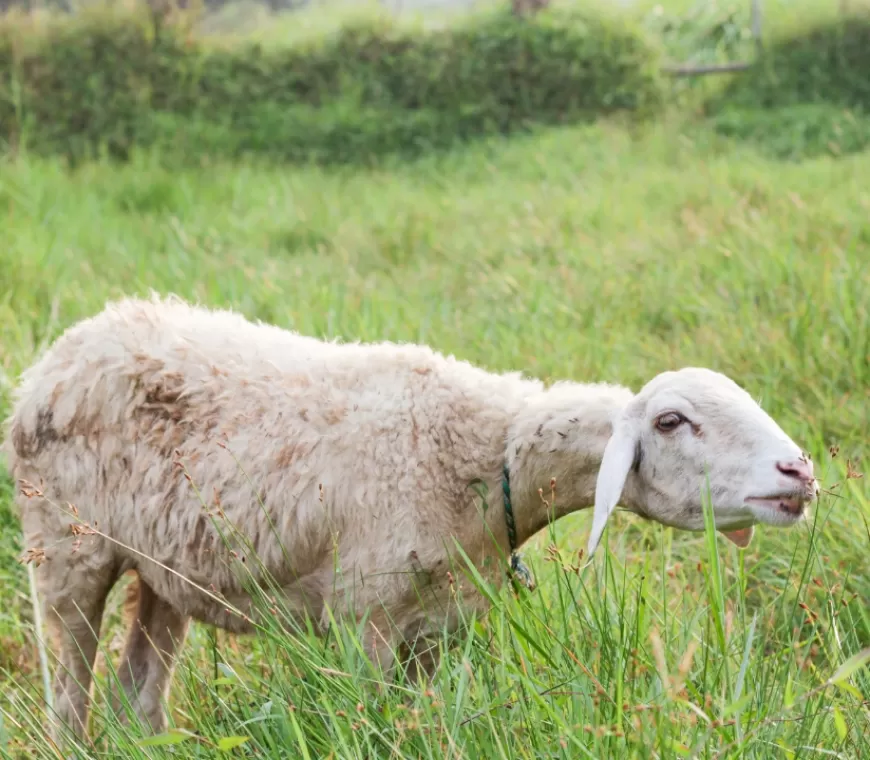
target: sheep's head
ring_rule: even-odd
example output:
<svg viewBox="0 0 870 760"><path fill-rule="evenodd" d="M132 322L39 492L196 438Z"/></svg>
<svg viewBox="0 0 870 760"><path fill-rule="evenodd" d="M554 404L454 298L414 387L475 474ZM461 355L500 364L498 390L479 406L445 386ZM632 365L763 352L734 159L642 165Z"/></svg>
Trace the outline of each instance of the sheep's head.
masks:
<svg viewBox="0 0 870 760"><path fill-rule="evenodd" d="M704 530L703 504L709 499L715 527L738 546L747 547L756 523L789 527L803 518L807 503L819 493L810 459L801 450L741 387L725 376L707 369L688 368L673 372L665 372L652 379L619 414L606 447L596 485L593 525L587 553L594 553L608 518L620 500L633 512L675 528L696 531Z"/></svg>

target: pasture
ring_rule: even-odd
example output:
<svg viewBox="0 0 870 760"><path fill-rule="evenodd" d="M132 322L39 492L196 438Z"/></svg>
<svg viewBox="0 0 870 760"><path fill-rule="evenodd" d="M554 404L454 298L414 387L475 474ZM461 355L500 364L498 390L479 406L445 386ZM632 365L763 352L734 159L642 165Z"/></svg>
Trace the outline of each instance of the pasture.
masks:
<svg viewBox="0 0 870 760"><path fill-rule="evenodd" d="M614 119L509 138L492 138L412 161L391 161L374 168L215 161L179 168L143 151L124 164L90 161L70 170L58 159L20 155L0 163L0 410L5 416L17 374L65 327L122 295L172 292L316 336L420 342L497 371L518 369L544 379L607 380L637 389L658 371L695 364L722 371L741 383L813 458L824 491L806 523L788 531L759 527L749 549L619 516L606 533L607 550L589 567L578 555L591 525L589 512L568 517L535 538L524 551L539 587L531 593L494 592L493 611L470 628L448 652L433 683L384 683L362 655L350 627L321 640L276 612L261 636L237 638L194 625L173 688L171 733L150 740L107 714L101 696L121 648L122 590L112 595L98 667L94 747L79 746L77 757L496 758L870 758L870 670L842 666L870 643L870 490L867 471L870 387L870 151L784 160L700 121L668 114L643 128ZM0 481L0 758L63 757L45 736L39 652L12 484L4 472Z"/></svg>

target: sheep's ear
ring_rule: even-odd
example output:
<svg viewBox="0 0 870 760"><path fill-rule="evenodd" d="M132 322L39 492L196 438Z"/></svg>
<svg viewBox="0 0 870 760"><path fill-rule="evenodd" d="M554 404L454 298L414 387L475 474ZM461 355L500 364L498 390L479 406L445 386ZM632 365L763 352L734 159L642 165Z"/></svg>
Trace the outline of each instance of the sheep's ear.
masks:
<svg viewBox="0 0 870 760"><path fill-rule="evenodd" d="M606 525L620 498L629 472L634 463L639 443L639 426L634 419L624 417L615 424L614 431L605 448L596 484L593 522L586 554L591 557L597 548Z"/></svg>

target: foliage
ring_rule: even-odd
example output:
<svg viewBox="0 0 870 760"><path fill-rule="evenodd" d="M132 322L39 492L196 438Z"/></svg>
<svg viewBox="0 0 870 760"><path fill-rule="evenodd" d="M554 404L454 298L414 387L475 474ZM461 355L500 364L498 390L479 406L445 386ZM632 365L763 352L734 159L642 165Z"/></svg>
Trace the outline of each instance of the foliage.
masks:
<svg viewBox="0 0 870 760"><path fill-rule="evenodd" d="M115 8L87 11L70 19L50 19L42 23L10 21L0 27L0 105L4 137L12 145L79 158L102 152L125 158L133 147L159 145L181 157L201 143L198 154L227 155L258 153L291 160L353 161L393 153L416 154L481 134L522 130L537 123L566 123L614 111L645 112L662 102L657 50L636 28L612 15L574 10L540 12L531 19L516 19L506 10L477 15L442 28L409 30L382 18L357 22L330 35L281 48L264 48L256 44L210 45L187 32L183 22L155 26L146 13Z"/></svg>
<svg viewBox="0 0 870 760"><path fill-rule="evenodd" d="M714 100L714 105L724 104L768 108L825 102L843 108L870 110L870 78L866 75L870 66L870 12L832 17L821 21L783 30L768 44L756 70L746 76L737 78Z"/></svg>
<svg viewBox="0 0 870 760"><path fill-rule="evenodd" d="M826 16L779 30L766 47L756 67L732 81L708 98L706 110L720 134L749 141L770 156L791 161L821 155L842 155L863 150L870 146L870 52L870 12L846 16Z"/></svg>
<svg viewBox="0 0 870 760"><path fill-rule="evenodd" d="M672 61L699 64L721 63L750 57L754 52L752 33L747 12L748 3L737 0L696 0L687 7L674 7L674 3L656 3L651 9L643 9L642 25L660 40Z"/></svg>

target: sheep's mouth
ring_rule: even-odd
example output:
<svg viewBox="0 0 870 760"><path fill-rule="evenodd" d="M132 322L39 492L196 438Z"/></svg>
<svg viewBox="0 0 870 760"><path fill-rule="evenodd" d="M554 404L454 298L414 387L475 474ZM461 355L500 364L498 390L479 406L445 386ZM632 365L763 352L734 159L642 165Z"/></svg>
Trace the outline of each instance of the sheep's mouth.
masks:
<svg viewBox="0 0 870 760"><path fill-rule="evenodd" d="M803 516L807 499L803 494L790 493L773 494L763 497L751 497L746 499L746 503L765 507L790 518L794 519L798 519Z"/></svg>

